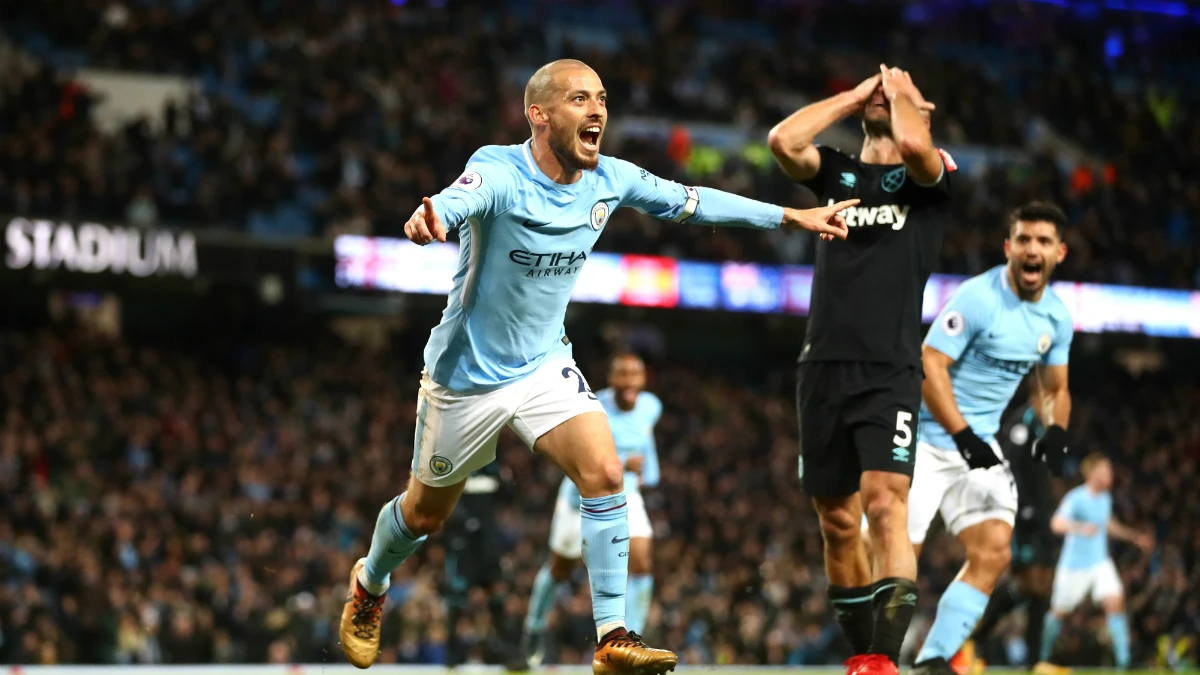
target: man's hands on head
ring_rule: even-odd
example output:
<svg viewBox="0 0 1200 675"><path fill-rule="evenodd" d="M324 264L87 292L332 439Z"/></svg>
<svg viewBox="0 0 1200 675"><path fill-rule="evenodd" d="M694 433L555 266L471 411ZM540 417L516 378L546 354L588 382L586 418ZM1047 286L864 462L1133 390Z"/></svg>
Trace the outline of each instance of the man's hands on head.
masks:
<svg viewBox="0 0 1200 675"><path fill-rule="evenodd" d="M879 76L885 97L892 103L899 96L903 96L909 99L920 110L924 112L931 112L936 109L936 105L926 100L913 82L910 74L898 68L889 68L881 63Z"/></svg>
<svg viewBox="0 0 1200 675"><path fill-rule="evenodd" d="M404 229L406 237L411 241L419 245L426 245L435 239L440 242L446 242L446 228L433 209L433 204L429 196L422 199L422 206L417 209L406 223Z"/></svg>
<svg viewBox="0 0 1200 675"><path fill-rule="evenodd" d="M978 436L971 428L968 426L952 435L960 453L966 461L970 469L986 469L1001 464L1001 461L989 444Z"/></svg>
<svg viewBox="0 0 1200 675"><path fill-rule="evenodd" d="M818 233L823 240L845 239L848 233L848 229L845 220L839 213L844 209L858 204L860 200L856 199L851 199L823 207L802 210L785 208L781 227L785 229L810 231Z"/></svg>

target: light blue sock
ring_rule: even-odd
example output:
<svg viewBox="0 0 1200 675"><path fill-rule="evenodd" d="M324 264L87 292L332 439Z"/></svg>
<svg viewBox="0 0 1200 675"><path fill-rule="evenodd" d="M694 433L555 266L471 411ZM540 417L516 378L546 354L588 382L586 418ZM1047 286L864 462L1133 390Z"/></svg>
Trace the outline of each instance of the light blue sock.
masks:
<svg viewBox="0 0 1200 675"><path fill-rule="evenodd" d="M1113 645L1116 665L1118 669L1128 669L1130 662L1130 638L1128 622L1124 612L1107 614L1107 625Z"/></svg>
<svg viewBox="0 0 1200 675"><path fill-rule="evenodd" d="M526 633L539 633L545 630L546 624L546 617L553 603L559 584L555 582L551 574L549 564L542 566L535 577L524 625Z"/></svg>
<svg viewBox="0 0 1200 675"><path fill-rule="evenodd" d="M935 619L924 644L916 659L916 663L939 657L948 660L954 656L972 632L986 608L988 601L988 595L964 582L956 581L949 585L939 601Z"/></svg>
<svg viewBox="0 0 1200 675"><path fill-rule="evenodd" d="M1049 661L1052 654L1054 645L1057 640L1061 627L1061 621L1051 612L1046 614L1043 630L1040 659L1042 661Z"/></svg>
<svg viewBox="0 0 1200 675"><path fill-rule="evenodd" d="M373 535L370 549L359 577L359 581L370 594L379 595L387 590L392 571L409 557L426 540L425 536L415 537L404 522L400 507L404 493L385 504L379 513Z"/></svg>
<svg viewBox="0 0 1200 675"><path fill-rule="evenodd" d="M647 621L651 603L654 584L654 579L652 575L630 575L628 583L628 595L626 615L626 626L628 630L639 633L643 632Z"/></svg>
<svg viewBox="0 0 1200 675"><path fill-rule="evenodd" d="M593 613L599 639L609 632L625 625L626 604L625 595L627 585L629 540L626 496L621 492L610 496L581 499L581 527L583 559L588 571L592 598Z"/></svg>

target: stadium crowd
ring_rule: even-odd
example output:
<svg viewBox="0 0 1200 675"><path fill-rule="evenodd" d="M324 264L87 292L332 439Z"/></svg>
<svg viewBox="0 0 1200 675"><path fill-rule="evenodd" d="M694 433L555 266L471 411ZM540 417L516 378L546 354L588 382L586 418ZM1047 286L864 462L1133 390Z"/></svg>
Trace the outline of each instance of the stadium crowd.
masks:
<svg viewBox="0 0 1200 675"><path fill-rule="evenodd" d="M232 348L161 347L55 326L0 337L0 564L0 663L340 662L335 623L343 601L346 569L366 550L375 511L407 478L415 409L413 397L423 333L412 328L379 352L329 336L292 344L243 344ZM666 404L657 432L663 483L646 498L656 532L656 595L647 631L656 641L677 648L686 663L830 664L845 654L825 599L818 526L796 477L796 432L790 385L779 376L734 378L651 358L651 387ZM1137 378L1117 369L1092 375L1104 385L1077 384L1074 426L1083 452L1102 449L1117 460L1114 511L1123 521L1155 532L1158 546L1152 558L1118 547L1116 557L1129 591L1136 664L1154 661L1156 638L1196 634L1200 625L1200 498L1192 489L1200 456L1200 378L1176 368L1169 381L1150 373ZM498 520L504 545L505 625L493 625L483 592L473 595L461 629L473 660L502 660L504 645L513 645L533 577L543 558L560 473L506 433L500 453L507 488ZM446 656L441 594L444 552L437 536L394 576L383 642L383 662L438 663ZM571 595L559 597L551 619L551 662L584 663L594 638L583 576ZM921 613L928 618L962 558L951 539L926 547ZM1086 664L1099 657L1097 620L1078 615L1059 646L1069 663ZM600 387L604 363L598 350L579 348L580 364Z"/></svg>
<svg viewBox="0 0 1200 675"><path fill-rule="evenodd" d="M1200 120L1190 82L1200 57L1181 22L1124 14L1083 20L1063 8L999 3L876 3L868 13L857 3L800 3L618 2L601 9L581 3L505 3L509 11L489 15L483 2L454 2L451 9L423 9L416 2L266 3L207 0L135 3L69 0L60 4L0 2L9 18L0 30L0 149L0 213L237 228L268 234L398 233L413 204L452 181L474 149L485 143L515 143L526 136L520 86L532 68L554 57L579 56L595 66L611 92L614 121L631 116L728 123L759 134L808 99L849 88L884 60L910 68L929 99L936 101L935 140L1011 151L1025 147L1040 119L1084 150L1086 158L1037 151L1013 161L987 161L960 176L956 214L942 257L942 271L976 273L997 260L1003 212L1034 195L1065 205L1073 222L1062 278L1184 288L1200 287L1200 186L1193 181L1200 152ZM775 202L802 203L805 193L784 180L759 146L716 159L678 130L668 139L614 135L604 148L667 177L720 187ZM613 220L599 246L615 250L709 259L812 262L813 248L807 236L673 228L626 210ZM64 64L187 75L203 83L187 99L168 102L160 132L143 120L107 136L92 123L93 98Z"/></svg>

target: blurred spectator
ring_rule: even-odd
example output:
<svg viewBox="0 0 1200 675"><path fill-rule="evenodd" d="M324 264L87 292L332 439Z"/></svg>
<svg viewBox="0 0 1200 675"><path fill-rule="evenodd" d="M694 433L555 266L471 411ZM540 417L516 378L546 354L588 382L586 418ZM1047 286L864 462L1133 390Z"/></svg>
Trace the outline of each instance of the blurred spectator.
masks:
<svg viewBox="0 0 1200 675"><path fill-rule="evenodd" d="M0 656L5 663L70 662L89 663L340 662L335 626L343 600L346 570L366 548L373 513L406 479L414 412L412 391L419 354L405 350L374 352L324 337L289 346L248 344L226 353L121 342L74 332L0 335L0 509L9 516L0 526ZM820 534L806 497L797 487L795 423L788 386L740 383L673 363L656 367L650 386L666 403L658 439L665 476L647 500L657 535L658 586L647 632L694 663L830 664L840 661L843 647L825 599ZM1156 639L1194 636L1200 617L1200 537L1194 534L1200 499L1193 490L1200 450L1200 386L1185 374L1135 379L1114 370L1103 387L1078 391L1073 425L1083 451L1107 451L1118 464L1113 506L1121 520L1156 531L1158 547L1150 560L1122 547L1114 551L1128 587L1130 615L1140 663L1158 659ZM493 626L485 594L473 595L461 628L474 660L496 660L488 641L517 627L545 543L560 472L505 435L500 460L517 487L497 518L506 547L507 626ZM384 663L440 663L445 659L444 608L439 594L444 556L438 536L394 575L383 635ZM587 663L594 634L583 574L572 592L559 598L551 619L553 662ZM922 564L922 613L929 614L962 560L954 540L941 537L929 545ZM1063 650L1085 650L1091 624L1077 620L1066 628ZM420 345L415 335L395 343Z"/></svg>

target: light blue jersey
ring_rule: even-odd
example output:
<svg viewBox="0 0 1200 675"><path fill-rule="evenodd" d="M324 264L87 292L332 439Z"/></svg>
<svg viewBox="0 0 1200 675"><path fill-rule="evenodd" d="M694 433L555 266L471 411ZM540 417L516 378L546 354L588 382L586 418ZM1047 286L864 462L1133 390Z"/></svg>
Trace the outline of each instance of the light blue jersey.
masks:
<svg viewBox="0 0 1200 675"><path fill-rule="evenodd" d="M579 273L613 211L625 205L659 218L711 225L738 225L762 229L779 228L783 217L782 208L707 188L687 187L655 176L626 161L602 155L596 170L584 171L581 180L569 185L553 182L535 165L528 142L511 146L484 146L473 155L459 180L432 198L434 209L447 228L459 230L461 256L441 322L433 330L425 350L425 364L433 381L461 393L481 393L508 385L534 372L547 359L571 357L571 348L563 327L566 308Z"/></svg>
<svg viewBox="0 0 1200 675"><path fill-rule="evenodd" d="M1096 526L1096 533L1090 536L1072 533L1066 534L1057 567L1067 569L1088 569L1109 559L1108 540L1108 531L1112 510L1112 498L1109 492L1093 493L1084 484L1071 490L1065 495L1054 516L1078 522L1090 523Z"/></svg>
<svg viewBox="0 0 1200 675"><path fill-rule="evenodd" d="M928 332L925 343L955 360L949 370L957 407L975 433L985 441L991 441L999 429L1001 416L1022 379L1037 364L1052 366L1067 365L1073 333L1072 319L1065 305L1051 287L1047 287L1037 302L1022 301L1011 289L1006 267L1001 265L966 281L954 293ZM919 439L934 447L947 450L956 448L956 444L923 403L919 419Z"/></svg>
<svg viewBox="0 0 1200 675"><path fill-rule="evenodd" d="M652 487L658 484L660 474L654 432L654 428L662 415L662 403L655 394L644 391L639 393L633 409L626 412L617 405L616 392L609 387L598 392L597 396L606 411L618 456L623 463L633 455L643 455L644 461L641 475L633 472L625 472L624 490L626 494L639 491L641 487ZM578 490L570 478L565 478L560 486L559 497L566 500L573 508L578 508L581 499Z"/></svg>

